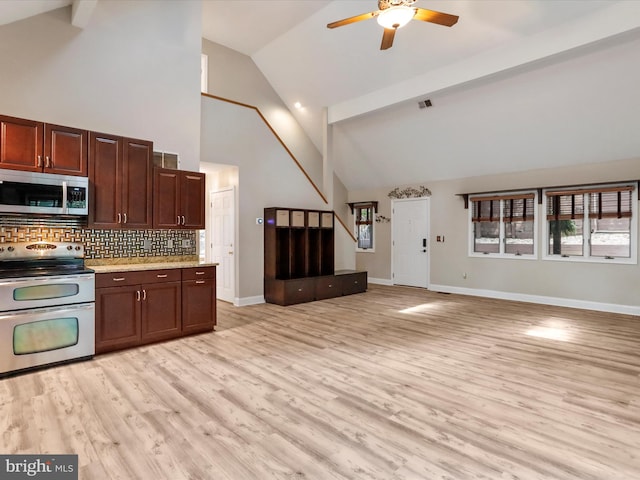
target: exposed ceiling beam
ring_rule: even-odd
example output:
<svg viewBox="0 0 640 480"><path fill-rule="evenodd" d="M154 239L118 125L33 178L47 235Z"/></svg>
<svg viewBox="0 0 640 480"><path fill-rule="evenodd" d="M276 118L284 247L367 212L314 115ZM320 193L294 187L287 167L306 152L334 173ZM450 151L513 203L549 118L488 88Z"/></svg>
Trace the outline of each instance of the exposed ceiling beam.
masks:
<svg viewBox="0 0 640 480"><path fill-rule="evenodd" d="M84 28L87 26L90 19L97 5L98 0L74 0L72 6L72 18L71 22L73 26L80 28Z"/></svg>
<svg viewBox="0 0 640 480"><path fill-rule="evenodd" d="M471 58L385 88L328 107L328 122L331 124L420 97L425 96L520 67L578 48L593 44L624 33L640 29L640 2L620 2L593 15L531 37L521 39L505 47L488 51Z"/></svg>

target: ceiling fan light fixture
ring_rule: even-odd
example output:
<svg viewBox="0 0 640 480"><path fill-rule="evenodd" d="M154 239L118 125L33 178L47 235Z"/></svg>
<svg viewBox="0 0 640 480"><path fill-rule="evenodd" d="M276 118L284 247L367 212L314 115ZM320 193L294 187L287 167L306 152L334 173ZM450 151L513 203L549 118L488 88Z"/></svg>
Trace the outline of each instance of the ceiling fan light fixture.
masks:
<svg viewBox="0 0 640 480"><path fill-rule="evenodd" d="M400 5L391 7L380 12L377 18L378 24L387 29L393 29L400 28L407 24L415 15L416 9L408 6Z"/></svg>

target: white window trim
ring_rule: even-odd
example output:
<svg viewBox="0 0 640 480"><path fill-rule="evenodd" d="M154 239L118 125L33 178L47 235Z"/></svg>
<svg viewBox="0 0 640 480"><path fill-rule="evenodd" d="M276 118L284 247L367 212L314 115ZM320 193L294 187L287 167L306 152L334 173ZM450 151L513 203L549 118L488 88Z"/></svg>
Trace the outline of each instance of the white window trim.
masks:
<svg viewBox="0 0 640 480"><path fill-rule="evenodd" d="M538 203L538 192L535 190L527 190L525 191L504 192L496 193L488 193L484 195L474 195L474 198L491 197L498 195L503 196L534 193L534 218L533 233L534 249L532 254L524 254L518 255L505 252L505 232L503 218L503 200L500 200L500 217L499 221L500 235L499 241L500 253L482 253L474 251L474 226L472 221L473 213L473 208L471 200L469 200L468 215L468 256L479 258L494 258L524 260L539 260L538 250L539 246L539 229L540 207Z"/></svg>
<svg viewBox="0 0 640 480"><path fill-rule="evenodd" d="M372 221L372 230L373 244L373 248L364 249L358 247L358 229L356 224L356 220L357 216L355 214L355 209L354 207L353 223L356 239L355 249L356 253L375 253L376 244L377 244L375 236L376 227L375 225L376 223L375 219L377 213L375 207L372 206L373 215L372 216L373 220Z"/></svg>
<svg viewBox="0 0 640 480"><path fill-rule="evenodd" d="M202 53L201 56L201 93L208 93L208 55Z"/></svg>
<svg viewBox="0 0 640 480"><path fill-rule="evenodd" d="M544 219L542 222L542 237L544 240L544 247L542 251L542 259L552 261L582 263L621 264L630 264L637 265L637 260L638 242L637 238L638 228L638 190L637 185L632 191L632 210L630 236L631 240L630 253L630 258L624 258L621 257L609 259L602 257L590 256L589 243L591 233L589 226L589 198L587 197L585 204L585 216L583 222L583 249L584 255L580 256L570 256L564 257L548 253L548 221L546 217L548 197L546 195L546 191L553 191L558 189L547 189L543 190L543 199L542 212L544 212ZM608 187L629 186L631 182L591 185L586 184L579 187L581 189Z"/></svg>

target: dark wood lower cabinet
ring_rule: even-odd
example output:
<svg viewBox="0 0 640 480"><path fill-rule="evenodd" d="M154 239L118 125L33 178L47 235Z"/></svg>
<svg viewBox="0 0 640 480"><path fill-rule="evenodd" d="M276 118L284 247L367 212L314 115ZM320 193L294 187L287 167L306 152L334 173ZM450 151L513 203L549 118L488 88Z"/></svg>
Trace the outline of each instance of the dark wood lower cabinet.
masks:
<svg viewBox="0 0 640 480"><path fill-rule="evenodd" d="M97 354L179 337L188 334L212 331L216 323L216 284L215 265L196 268L156 270L106 273L96 274L96 330L95 345Z"/></svg>
<svg viewBox="0 0 640 480"><path fill-rule="evenodd" d="M265 300L269 303L273 303L281 305L290 305L338 297L343 295L347 295L365 292L367 288L367 272L359 272L348 270L338 271L333 275L282 280L278 279L265 279Z"/></svg>
<svg viewBox="0 0 640 480"><path fill-rule="evenodd" d="M137 299L138 286L118 286L120 287L97 288L95 297L96 305L96 326L95 330L96 342L96 354L137 345L140 341L141 314L140 303Z"/></svg>
<svg viewBox="0 0 640 480"><path fill-rule="evenodd" d="M181 281L143 285L141 307L142 305L141 332L141 342L146 343L173 338L181 335L181 312L182 296Z"/></svg>
<svg viewBox="0 0 640 480"><path fill-rule="evenodd" d="M215 267L184 269L182 273L182 330L184 334L204 332L213 330L217 322L216 305L216 274Z"/></svg>

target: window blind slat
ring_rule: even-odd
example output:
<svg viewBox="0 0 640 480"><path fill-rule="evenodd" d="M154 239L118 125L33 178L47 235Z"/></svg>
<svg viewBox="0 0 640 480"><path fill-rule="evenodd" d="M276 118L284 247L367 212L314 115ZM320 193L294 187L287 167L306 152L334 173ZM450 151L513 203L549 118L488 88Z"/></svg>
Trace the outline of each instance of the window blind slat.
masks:
<svg viewBox="0 0 640 480"><path fill-rule="evenodd" d="M628 218L632 216L632 191L628 190L616 190L618 191L592 192L589 197L590 205L589 214L600 219L605 218Z"/></svg>
<svg viewBox="0 0 640 480"><path fill-rule="evenodd" d="M500 217L500 202L497 200L484 200L473 201L472 222L488 222L498 221Z"/></svg>

